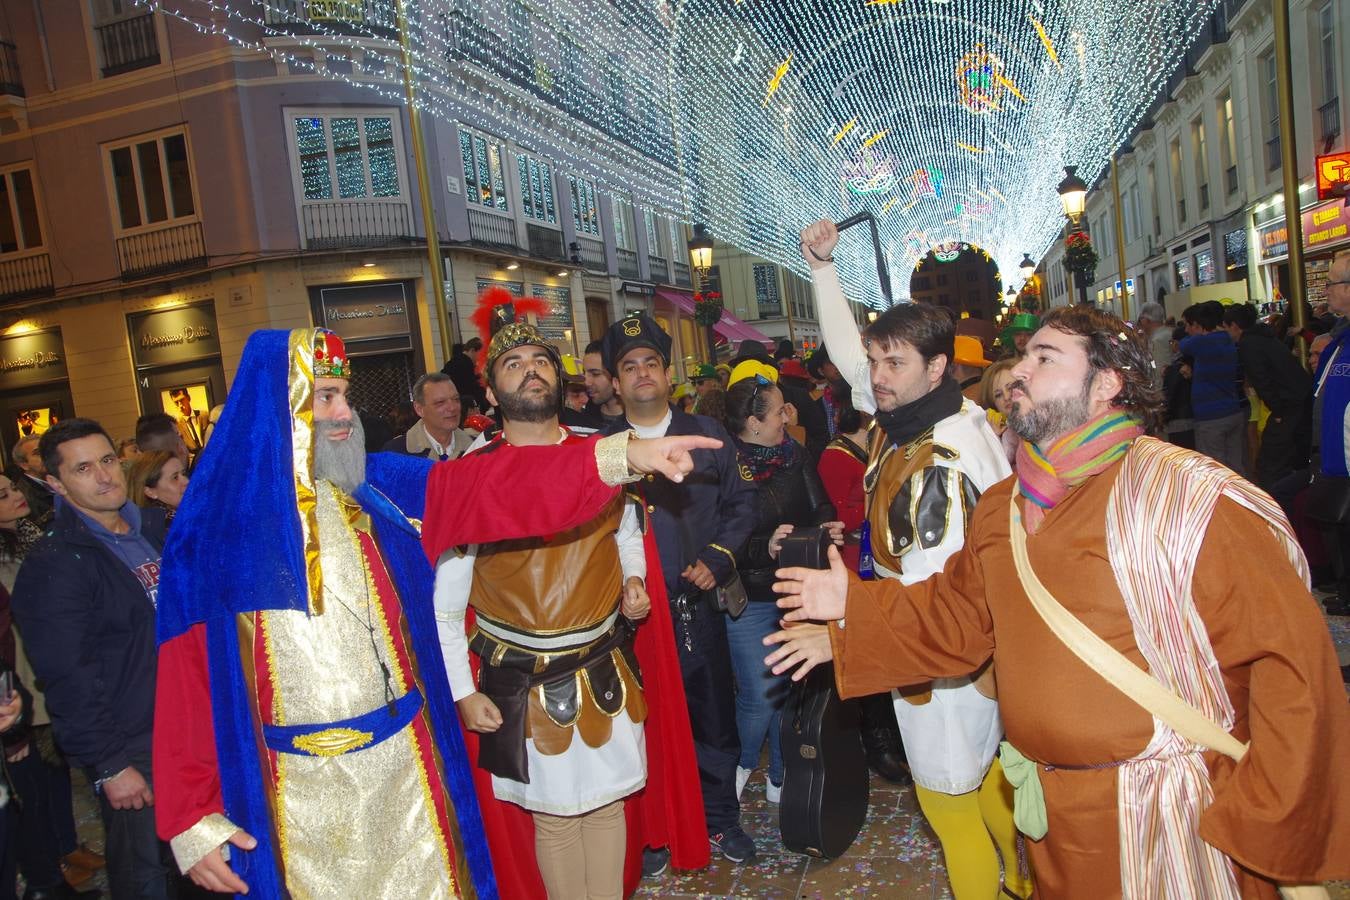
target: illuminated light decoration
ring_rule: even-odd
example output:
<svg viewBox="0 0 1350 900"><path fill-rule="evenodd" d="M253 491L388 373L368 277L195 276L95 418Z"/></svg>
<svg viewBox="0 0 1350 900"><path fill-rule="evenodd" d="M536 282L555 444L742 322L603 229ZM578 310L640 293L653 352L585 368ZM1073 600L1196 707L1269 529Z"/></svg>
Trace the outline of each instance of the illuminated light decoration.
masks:
<svg viewBox="0 0 1350 900"><path fill-rule="evenodd" d="M989 152L987 149L975 146L962 141L957 141L956 146L960 149L973 154L980 154Z"/></svg>
<svg viewBox="0 0 1350 900"><path fill-rule="evenodd" d="M1046 53L1057 68L1061 68L1059 60L1058 54L1050 37L1043 24L1035 16L1027 15L1034 27Z"/></svg>
<svg viewBox="0 0 1350 900"><path fill-rule="evenodd" d="M832 146L836 145L850 132L856 127L858 119L855 117L845 124L840 129L833 137L831 143Z"/></svg>
<svg viewBox="0 0 1350 900"><path fill-rule="evenodd" d="M766 94L763 101L762 106L767 106L769 102L779 89L783 80L790 70L793 55L789 54L787 58L780 63L776 68L774 74L768 83Z"/></svg>
<svg viewBox="0 0 1350 900"><path fill-rule="evenodd" d="M865 150L869 149L885 137L888 132L884 131L880 131L867 138L863 143L861 148Z"/></svg>
<svg viewBox="0 0 1350 900"><path fill-rule="evenodd" d="M936 262L945 263L955 261L968 245L963 242L955 241L941 243L932 248L932 253Z"/></svg>
<svg viewBox="0 0 1350 900"><path fill-rule="evenodd" d="M896 182L896 161L889 157L880 157L864 148L856 160L850 161L843 166L841 176L850 191L858 195L867 195L889 192Z"/></svg>
<svg viewBox="0 0 1350 900"><path fill-rule="evenodd" d="M1011 84L1004 76L1002 60L981 45L974 50L961 57L957 64L955 74L959 92L959 103L970 112L980 115L998 111L1005 88Z"/></svg>
<svg viewBox="0 0 1350 900"><path fill-rule="evenodd" d="M889 212L894 206L900 198L894 197L885 202L879 211L883 215Z"/></svg>
<svg viewBox="0 0 1350 900"><path fill-rule="evenodd" d="M404 0L417 103L449 140L456 123L530 150L553 165L555 187L570 173L593 182L599 194L617 195L685 222L704 221L719 240L809 276L794 235L808 216L840 218L902 198L879 223L883 252L894 259L892 293L908 296L907 269L935 243L962 239L988 249L1001 268L1012 272L1025 251L1042 258L1064 226L1056 189L1066 165L1076 165L1083 179L1094 184L1217 6L1217 0L1085 0L1028 4L1010 0L904 1L879 9L853 4L728 3L724 0L679 0L658 10L655 0L555 0L507 5L500 0ZM311 20L312 4L286 0L135 0L141 7L175 17L173 24L260 54L245 67L272 83L327 78L341 85L343 104L390 107L404 104L404 65L393 28L391 0L352 0L362 22ZM840 191L839 171L862 124L887 136L872 149L897 163L897 173L940 168L946 196L970 198L978 187L999 201L992 213L948 225L950 206L912 197L908 174L893 195ZM1002 74L1027 101L994 80L999 106L976 115L958 103L951 79L957 59L978 45L1009 66ZM846 293L863 302L881 305L871 241L848 231L834 252ZM854 116L861 125L834 148L821 139ZM792 66L766 104L765 78L790 57ZM972 155L956 148L957 141L995 151ZM1050 60L1040 29L1056 49L1062 71ZM741 54L733 72L727 64L734 47ZM906 240L909 233L924 234L920 248Z"/></svg>
<svg viewBox="0 0 1350 900"><path fill-rule="evenodd" d="M927 198L941 199L943 195L944 176L940 170L928 168L922 168L915 171L912 177L913 191L913 197L915 201Z"/></svg>

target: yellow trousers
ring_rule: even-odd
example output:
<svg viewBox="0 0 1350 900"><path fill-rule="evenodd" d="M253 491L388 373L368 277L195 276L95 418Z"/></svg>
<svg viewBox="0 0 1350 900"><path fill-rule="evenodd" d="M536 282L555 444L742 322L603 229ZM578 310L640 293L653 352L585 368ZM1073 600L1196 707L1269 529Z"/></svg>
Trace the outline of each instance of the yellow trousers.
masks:
<svg viewBox="0 0 1350 900"><path fill-rule="evenodd" d="M915 789L920 807L940 842L955 900L992 900L1000 894L1000 856L1003 864L1004 882L1009 891L1024 899L1031 895L1032 880L1021 875L1013 819L1012 790L996 757L979 789L960 795L938 793L916 785Z"/></svg>

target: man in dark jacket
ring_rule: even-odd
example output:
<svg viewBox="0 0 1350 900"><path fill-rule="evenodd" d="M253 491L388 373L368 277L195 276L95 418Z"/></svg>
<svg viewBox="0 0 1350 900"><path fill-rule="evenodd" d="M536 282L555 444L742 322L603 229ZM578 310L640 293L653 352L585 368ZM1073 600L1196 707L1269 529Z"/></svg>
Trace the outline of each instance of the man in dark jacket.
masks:
<svg viewBox="0 0 1350 900"><path fill-rule="evenodd" d="M726 619L714 606L715 590L736 576L735 557L755 526L756 517L754 488L739 472L734 444L722 425L706 417L687 414L669 404L671 338L650 317L641 313L614 323L603 338L602 357L623 403L626 420L612 430L633 429L642 437L703 434L723 441L720 449L694 452L695 470L679 484L655 479L637 485L654 534L667 589L702 785L707 830L714 850L737 864L754 858L756 846L740 825L740 810L735 781L740 751ZM644 873L656 874L665 869L664 853L644 855Z"/></svg>
<svg viewBox="0 0 1350 900"><path fill-rule="evenodd" d="M480 413L487 413L487 405L484 388L478 377L474 358L482 348L482 339L474 337L462 345L454 345L451 356L441 371L452 379L465 406L472 402Z"/></svg>
<svg viewBox="0 0 1350 900"><path fill-rule="evenodd" d="M156 670L155 606L166 525L162 509L140 509L128 500L124 476L111 439L97 421L72 417L43 434L38 447L54 492L62 499L49 531L30 553L17 575L12 606L37 677L43 682L55 737L67 757L85 768L100 794L106 837L107 870L113 897L158 898L172 896L169 852L155 835L151 762Z"/></svg>
<svg viewBox="0 0 1350 900"><path fill-rule="evenodd" d="M1238 304L1227 307L1223 315L1227 331L1237 346L1238 358L1245 380L1271 412L1262 434L1255 466L1256 481L1288 510L1293 497L1307 481L1311 439L1312 378L1295 357L1266 327L1258 322L1255 308L1250 304Z"/></svg>

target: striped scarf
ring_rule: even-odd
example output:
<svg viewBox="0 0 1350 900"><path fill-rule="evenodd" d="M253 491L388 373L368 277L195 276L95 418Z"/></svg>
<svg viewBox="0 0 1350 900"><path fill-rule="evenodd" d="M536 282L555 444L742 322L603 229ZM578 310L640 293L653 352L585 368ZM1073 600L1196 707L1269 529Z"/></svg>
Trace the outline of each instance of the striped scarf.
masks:
<svg viewBox="0 0 1350 900"><path fill-rule="evenodd" d="M1100 473L1125 454L1133 441L1145 432L1137 419L1123 411L1111 410L1098 416L1060 438L1044 450L1028 441L1021 441L1015 466L1021 495L1026 499L1023 505L1023 521L1029 534L1035 534L1046 514L1076 488L1092 476Z"/></svg>

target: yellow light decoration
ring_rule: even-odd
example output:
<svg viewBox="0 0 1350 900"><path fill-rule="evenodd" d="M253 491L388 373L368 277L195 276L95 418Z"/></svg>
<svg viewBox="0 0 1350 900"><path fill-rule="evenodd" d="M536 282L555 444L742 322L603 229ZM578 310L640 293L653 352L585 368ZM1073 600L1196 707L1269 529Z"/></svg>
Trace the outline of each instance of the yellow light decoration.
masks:
<svg viewBox="0 0 1350 900"><path fill-rule="evenodd" d="M987 153L987 150L961 141L957 141L956 146L961 149L973 154L978 154Z"/></svg>
<svg viewBox="0 0 1350 900"><path fill-rule="evenodd" d="M856 117L843 125L840 129L833 137L831 142L832 146L836 145L849 133L856 127L858 121Z"/></svg>
<svg viewBox="0 0 1350 900"><path fill-rule="evenodd" d="M1045 51L1056 67L1060 67L1058 55L1053 43L1043 24L1038 19L1030 15L1028 17L1035 29Z"/></svg>
<svg viewBox="0 0 1350 900"><path fill-rule="evenodd" d="M763 102L761 106L767 106L768 102L778 91L782 81L787 74L790 68L793 54L789 54L787 58L778 65L773 76L768 83L767 92Z"/></svg>
<svg viewBox="0 0 1350 900"><path fill-rule="evenodd" d="M887 135L888 131L883 130L874 134L863 142L862 147L864 150L869 149Z"/></svg>

